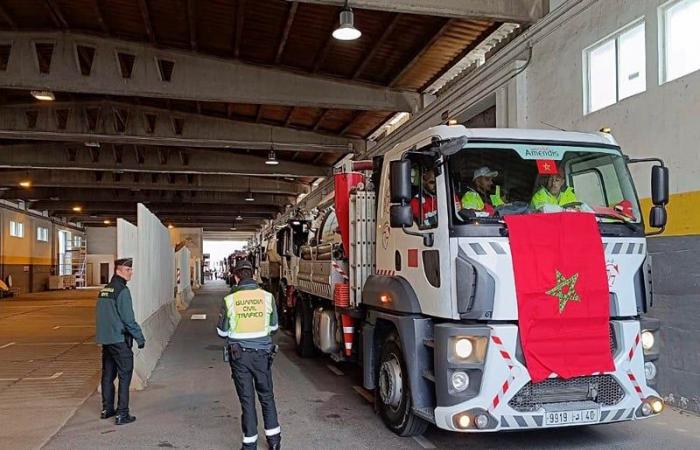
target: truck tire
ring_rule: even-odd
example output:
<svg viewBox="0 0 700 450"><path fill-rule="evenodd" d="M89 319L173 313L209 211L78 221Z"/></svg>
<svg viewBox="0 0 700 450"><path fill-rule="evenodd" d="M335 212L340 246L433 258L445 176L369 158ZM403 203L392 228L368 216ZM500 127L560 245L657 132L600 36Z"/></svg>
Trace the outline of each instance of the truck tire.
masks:
<svg viewBox="0 0 700 450"><path fill-rule="evenodd" d="M296 301L294 327L295 342L298 355L304 358L312 357L315 353L312 333L313 313L311 308L304 299L300 298Z"/></svg>
<svg viewBox="0 0 700 450"><path fill-rule="evenodd" d="M423 419L415 415L412 410L412 400L408 374L405 363L399 337L396 333L392 333L383 344L378 367L377 384L375 395L375 402L380 415L386 426L397 435L405 437L422 435L427 429L429 423Z"/></svg>

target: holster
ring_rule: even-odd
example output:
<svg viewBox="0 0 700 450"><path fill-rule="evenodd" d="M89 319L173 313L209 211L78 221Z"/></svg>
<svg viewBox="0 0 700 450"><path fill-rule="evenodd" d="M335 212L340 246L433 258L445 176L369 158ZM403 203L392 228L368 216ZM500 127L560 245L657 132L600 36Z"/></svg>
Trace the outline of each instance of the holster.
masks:
<svg viewBox="0 0 700 450"><path fill-rule="evenodd" d="M230 361L235 361L241 358L242 350L240 344L236 343L231 343L229 344L228 345L229 355Z"/></svg>

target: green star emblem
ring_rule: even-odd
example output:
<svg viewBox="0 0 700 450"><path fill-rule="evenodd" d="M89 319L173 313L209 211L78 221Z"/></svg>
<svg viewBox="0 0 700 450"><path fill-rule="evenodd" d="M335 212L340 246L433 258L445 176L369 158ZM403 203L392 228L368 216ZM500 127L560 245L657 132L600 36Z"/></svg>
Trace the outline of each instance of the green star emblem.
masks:
<svg viewBox="0 0 700 450"><path fill-rule="evenodd" d="M580 302L580 298L578 294L575 290L575 286L579 274L577 273L567 278L558 270L556 272L556 286L545 293L559 299L559 313L562 314L566 306L567 302L571 301Z"/></svg>

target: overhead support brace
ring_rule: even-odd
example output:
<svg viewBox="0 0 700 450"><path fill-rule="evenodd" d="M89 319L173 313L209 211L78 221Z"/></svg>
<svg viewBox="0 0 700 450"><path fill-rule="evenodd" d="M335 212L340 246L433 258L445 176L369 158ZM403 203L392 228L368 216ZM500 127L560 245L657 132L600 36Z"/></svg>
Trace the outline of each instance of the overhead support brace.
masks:
<svg viewBox="0 0 700 450"><path fill-rule="evenodd" d="M32 103L0 107L0 138L42 140L87 143L104 143L185 147L228 148L267 151L272 147L277 150L331 153L359 153L365 150L365 142L361 139L354 139L267 125L233 121L228 119L202 116L197 114L190 114L114 101L89 101L85 102L55 102L44 104Z"/></svg>
<svg viewBox="0 0 700 450"><path fill-rule="evenodd" d="M70 92L174 99L194 101L318 107L340 109L414 112L419 106L419 93L410 92L317 76L300 74L289 71L246 64L235 60L226 60L183 51L161 49L151 45L79 34L51 32L14 32L0 32L0 41L12 42L11 56L6 70L0 72L0 87L33 90L46 89L58 92ZM38 42L53 44L53 54L49 72L41 74L36 62L34 45ZM94 48L94 59L89 76L81 75L75 56L77 46ZM121 54L133 61L132 69L125 73L118 63Z"/></svg>

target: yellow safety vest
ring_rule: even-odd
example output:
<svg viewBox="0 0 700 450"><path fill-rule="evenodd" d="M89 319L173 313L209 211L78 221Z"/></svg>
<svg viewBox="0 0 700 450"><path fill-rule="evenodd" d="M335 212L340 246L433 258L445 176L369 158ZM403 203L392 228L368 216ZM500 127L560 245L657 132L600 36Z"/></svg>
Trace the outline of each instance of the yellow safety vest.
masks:
<svg viewBox="0 0 700 450"><path fill-rule="evenodd" d="M257 338L267 336L273 331L277 329L277 325L271 326L273 310L276 306L272 294L260 288L254 289L240 289L224 297L225 306L229 324L228 337L235 340Z"/></svg>
<svg viewBox="0 0 700 450"><path fill-rule="evenodd" d="M573 188L568 187L557 196L552 195L545 187L541 187L533 196L531 200L531 208L534 210L539 210L545 205L552 205L561 206L578 201Z"/></svg>
<svg viewBox="0 0 700 450"><path fill-rule="evenodd" d="M479 211L484 209L485 205L482 198L480 194L474 190L470 189L461 197L461 205L463 209L471 209ZM500 186L497 186L496 193L489 196L491 204L494 208L504 204L504 203L500 196Z"/></svg>

